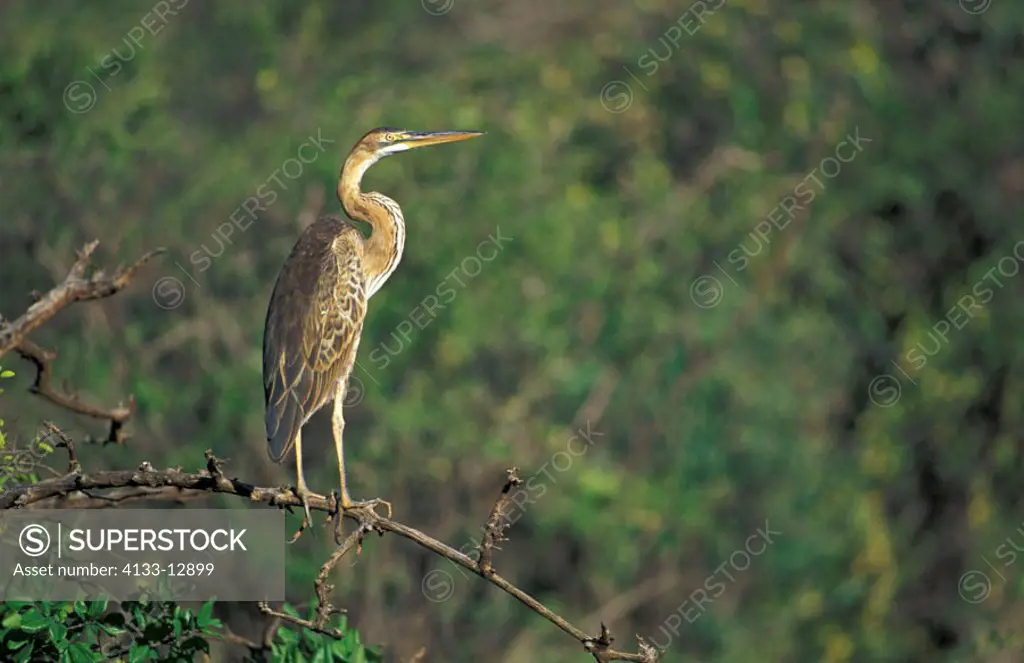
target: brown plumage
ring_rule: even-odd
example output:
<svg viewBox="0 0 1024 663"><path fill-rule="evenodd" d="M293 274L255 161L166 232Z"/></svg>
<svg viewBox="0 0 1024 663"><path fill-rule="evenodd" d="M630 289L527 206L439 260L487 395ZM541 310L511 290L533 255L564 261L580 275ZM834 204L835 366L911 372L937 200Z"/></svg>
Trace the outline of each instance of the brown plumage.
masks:
<svg viewBox="0 0 1024 663"><path fill-rule="evenodd" d="M297 475L296 494L305 506L305 527L310 522L307 498L311 495L303 476L301 428L317 410L333 402L332 428L340 477L340 502L343 509L380 504L391 506L381 500L354 503L347 492L342 443L344 425L342 403L358 349L368 300L380 288L398 266L404 249L405 223L399 204L378 192L361 192L359 183L366 170L380 158L413 148L479 137L480 132L444 132L422 133L383 128L372 130L356 143L342 168L336 193L349 217L369 223L372 230L369 240L348 220L334 215L321 216L303 232L281 269L268 306L263 345L263 369L267 439L270 457L278 463L294 448L296 453Z"/></svg>
<svg viewBox="0 0 1024 663"><path fill-rule="evenodd" d="M362 264L363 245L356 229L337 216L322 216L303 233L283 267L271 298L264 337L264 371L268 444L271 458L278 463L291 450L301 427L311 415L332 399L348 375L344 368L353 366L366 309L365 283Z"/></svg>

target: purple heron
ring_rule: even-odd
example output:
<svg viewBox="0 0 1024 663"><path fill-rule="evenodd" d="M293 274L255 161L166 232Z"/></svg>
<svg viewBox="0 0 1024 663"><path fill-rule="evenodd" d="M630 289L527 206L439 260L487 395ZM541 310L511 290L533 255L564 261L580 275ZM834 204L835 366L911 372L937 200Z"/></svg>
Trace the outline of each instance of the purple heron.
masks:
<svg viewBox="0 0 1024 663"><path fill-rule="evenodd" d="M263 375L265 395L265 421L270 458L279 463L294 448L297 471L296 495L303 505L305 519L300 531L311 523L308 499L312 494L304 480L301 427L322 407L332 404L332 429L340 478L339 511L360 507L386 506L390 516L391 504L379 499L355 503L348 494L343 451L343 402L360 341L368 300L379 290L396 269L403 255L406 234L403 214L397 202L380 193L361 191L360 182L367 169L381 158L410 149L465 140L483 135L474 131L416 132L387 128L372 129L356 143L342 166L337 186L337 195L348 217L371 225L369 240L350 221L337 215L322 215L302 233L282 267L275 284L266 316L263 346Z"/></svg>

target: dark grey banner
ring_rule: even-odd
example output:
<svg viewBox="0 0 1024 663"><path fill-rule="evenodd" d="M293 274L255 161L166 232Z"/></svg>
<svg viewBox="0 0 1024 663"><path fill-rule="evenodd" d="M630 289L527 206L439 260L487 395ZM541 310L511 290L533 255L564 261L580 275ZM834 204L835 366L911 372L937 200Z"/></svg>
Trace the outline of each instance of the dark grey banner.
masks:
<svg viewBox="0 0 1024 663"><path fill-rule="evenodd" d="M130 600L145 595L155 600L202 601L213 599L231 601L283 601L285 597L285 520L283 511L263 507L248 509L211 509L7 510L0 513L0 601L87 600L101 599Z"/></svg>

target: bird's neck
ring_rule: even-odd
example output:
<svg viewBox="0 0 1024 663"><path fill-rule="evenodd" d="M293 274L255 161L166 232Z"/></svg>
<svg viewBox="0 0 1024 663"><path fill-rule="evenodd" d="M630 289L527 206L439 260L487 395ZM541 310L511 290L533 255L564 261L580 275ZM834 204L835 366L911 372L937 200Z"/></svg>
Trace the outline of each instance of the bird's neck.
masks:
<svg viewBox="0 0 1024 663"><path fill-rule="evenodd" d="M405 225L402 210L395 201L377 192L362 193L363 208L369 211L363 220L371 225L372 233L365 245L364 260L366 278L367 298L371 297L387 280L396 269L402 258L405 242Z"/></svg>
<svg viewBox="0 0 1024 663"><path fill-rule="evenodd" d="M402 257L405 241L405 225L402 210L395 201L377 192L361 192L359 184L362 175L372 162L346 163L338 183L338 196L346 212L351 218L368 223L371 227L371 235L364 245L364 270L366 277L366 294L367 300L380 289L397 267Z"/></svg>

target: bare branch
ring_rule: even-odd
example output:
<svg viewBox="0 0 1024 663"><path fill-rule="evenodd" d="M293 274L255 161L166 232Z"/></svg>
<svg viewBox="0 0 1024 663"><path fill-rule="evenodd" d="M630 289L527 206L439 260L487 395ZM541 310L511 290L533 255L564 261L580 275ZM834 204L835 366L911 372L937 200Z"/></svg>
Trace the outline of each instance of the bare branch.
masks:
<svg viewBox="0 0 1024 663"><path fill-rule="evenodd" d="M511 488L521 485L522 481L519 477L517 468L513 467L507 470L507 480L501 493L493 506L484 528L484 537L478 547L478 555L477 570L482 575L493 573L492 558L494 549L500 550L496 544L507 540L503 533L512 524L507 520L504 510L511 498Z"/></svg>
<svg viewBox="0 0 1024 663"><path fill-rule="evenodd" d="M48 435L49 439L58 441L56 446L67 449L68 457L68 466L67 475L77 475L81 473L81 466L78 460L74 442L52 422L46 421L44 425Z"/></svg>
<svg viewBox="0 0 1024 663"><path fill-rule="evenodd" d="M365 531L362 522L359 529L349 535L345 540L322 565L314 584L318 602L314 615L309 619L304 619L271 609L266 602L260 602L258 606L261 612L272 617L336 638L344 637L340 630L327 626L333 616L345 612L337 608L330 603L329 597L334 588L332 584L327 583L328 576L338 562L350 551L361 543Z"/></svg>
<svg viewBox="0 0 1024 663"><path fill-rule="evenodd" d="M619 661L655 663L658 653L641 639L638 653L627 653L612 649L613 637L604 625L599 636L593 637L574 626L494 571L490 563L482 565L472 558L420 531L364 508L357 508L344 511L343 516L356 521L359 525L332 554L321 568L315 585L319 603L310 619L297 618L261 604L261 611L280 620L335 637L341 635L327 624L338 611L328 600L332 587L327 580L335 565L354 548L358 550L366 534L373 531L393 533L445 558L480 576L512 596L578 641L600 663ZM302 507L291 487L260 487L224 475L221 461L209 449L206 453L206 468L192 474L177 468L158 470L146 461L135 470L107 471L71 474L28 485L14 485L0 494L0 509L24 508L85 491L139 489L230 494L279 508ZM511 488L519 483L514 468L509 470L506 484L488 519L488 534L492 550L507 526L501 522L504 506L510 498ZM337 514L337 498L312 495L307 499L310 509L327 513L329 520ZM92 504L103 500L102 496L89 495ZM159 499L162 493L150 492L146 498ZM106 505L115 507L117 502L113 500Z"/></svg>
<svg viewBox="0 0 1024 663"><path fill-rule="evenodd" d="M30 340L24 339L14 348L21 356L35 365L37 373L34 384L30 387L30 391L45 398L56 405L73 412L91 417L110 421L110 429L107 437L102 443L123 444L127 438L124 426L133 415L136 408L134 397L130 396L128 407L121 406L111 409L105 409L80 402L75 396L60 393L52 387L52 363L57 357L56 353L43 349Z"/></svg>
<svg viewBox="0 0 1024 663"><path fill-rule="evenodd" d="M45 323L61 310L73 302L107 298L127 286L137 271L154 257L164 252L162 248L149 252L127 268L119 266L110 277L101 270L86 278L86 271L92 254L99 243L94 240L85 245L78 253L78 257L64 281L39 298L22 316L9 323L0 325L0 358L16 347L33 331Z"/></svg>

